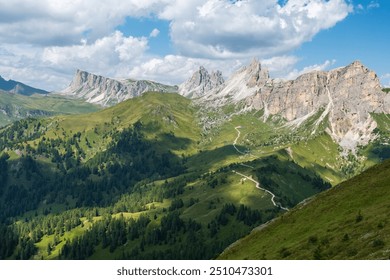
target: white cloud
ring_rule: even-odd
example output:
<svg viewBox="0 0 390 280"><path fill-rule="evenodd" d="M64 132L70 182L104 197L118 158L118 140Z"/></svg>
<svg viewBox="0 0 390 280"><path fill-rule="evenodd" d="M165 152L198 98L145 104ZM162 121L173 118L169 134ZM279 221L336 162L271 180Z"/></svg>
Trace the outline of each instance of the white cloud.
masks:
<svg viewBox="0 0 390 280"><path fill-rule="evenodd" d="M210 71L214 71L219 70L227 77L244 64L238 60L213 60L198 58L190 58L178 55L168 55L161 58L151 58L143 63L133 68L127 75L131 77L136 77L138 78L156 80L164 83L173 84L180 84L190 77L200 66L203 66Z"/></svg>
<svg viewBox="0 0 390 280"><path fill-rule="evenodd" d="M268 69L272 78L285 78L293 69L295 65L299 60L299 58L295 56L277 56L267 59L261 60L262 65L263 65L268 68Z"/></svg>
<svg viewBox="0 0 390 280"><path fill-rule="evenodd" d="M314 71L321 71L328 70L330 66L334 65L336 61L334 60L327 60L322 64L317 64L305 67L301 70L295 69L289 72L285 77L285 78L290 80L294 79L303 74L308 73Z"/></svg>
<svg viewBox="0 0 390 280"><path fill-rule="evenodd" d="M123 23L128 16L138 17L143 16L147 16L151 14L162 10L164 3L169 0L129 0L125 1L119 0L101 0L97 2L93 0L41 0L37 1L33 0L0 0L0 42L15 43L27 43L46 46L75 44L84 38L94 40L106 36L114 31L115 27Z"/></svg>
<svg viewBox="0 0 390 280"><path fill-rule="evenodd" d="M125 37L121 32L117 31L107 36L90 43L84 40L78 44L67 46L59 46L42 48L31 45L13 45L11 44L3 45L0 52L0 72L2 76L18 80L39 87L50 90L60 90L69 84L72 75L77 68L104 75L116 77L120 73L127 71L142 61L143 56L148 47L148 42L146 38Z"/></svg>
<svg viewBox="0 0 390 280"><path fill-rule="evenodd" d="M320 31L331 27L343 19L352 11L353 7L342 0L290 0L283 6L278 5L276 0L268 0L262 1L252 0L240 1L235 3L225 0L211 0L207 1L197 0L186 1L174 0L160 13L160 17L171 21L171 36L174 44L183 55L192 57L217 58L241 58L251 56L267 57L283 54L296 48L305 42L309 41Z"/></svg>
<svg viewBox="0 0 390 280"><path fill-rule="evenodd" d="M356 7L356 10L360 11L364 10L364 6L361 4L357 4L359 5L356 5L355 9Z"/></svg>
<svg viewBox="0 0 390 280"><path fill-rule="evenodd" d="M380 7L380 4L376 1L372 1L368 4L367 9L375 9Z"/></svg>
<svg viewBox="0 0 390 280"><path fill-rule="evenodd" d="M153 38L157 37L160 33L160 31L156 28L154 29L153 29L149 36L149 37Z"/></svg>
<svg viewBox="0 0 390 280"><path fill-rule="evenodd" d="M387 73L385 74L380 77L381 83L383 87L390 88L390 73Z"/></svg>
<svg viewBox="0 0 390 280"><path fill-rule="evenodd" d="M117 31L110 35L97 40L90 44L84 41L76 45L60 47L48 47L43 50L42 57L43 62L55 68L73 69L78 68L96 73L116 75L116 72L123 67L130 67L135 65L135 63L139 62L148 47L148 42L146 38L125 37L121 32Z"/></svg>
<svg viewBox="0 0 390 280"><path fill-rule="evenodd" d="M286 76L291 72L299 73L293 68L298 59L288 54L322 30L329 28L345 18L353 10L348 1L338 0L289 0L281 6L277 0L250 0L240 1L218 0L102 0L98 3L93 0L0 0L0 74L37 86L40 82L42 88L61 90L67 77L68 81L76 68L111 77L120 77L146 78L173 83L182 83L200 64L212 70L219 69L228 75L253 57L259 57L275 76ZM148 38L126 36L115 29L129 17L142 17L151 16L170 21L170 39L177 52L163 57L156 57L148 48ZM157 25L148 37L161 36Z"/></svg>
<svg viewBox="0 0 390 280"><path fill-rule="evenodd" d="M147 39L143 38L125 37L119 30L109 36L101 38L90 44L83 40L80 44L70 46L58 47L50 47L44 48L43 55L43 61L52 64L50 65L73 66L78 63L94 66L98 66L100 64L104 64L105 66L109 66L115 63L126 62L142 55L147 48Z"/></svg>
<svg viewBox="0 0 390 280"><path fill-rule="evenodd" d="M0 75L7 79L11 79L19 81L38 88L42 88L48 90L57 90L66 85L69 84L69 73L65 73L62 71L56 71L55 69L48 67L41 61L39 53L42 50L32 47L34 46L27 46L16 48L13 46L4 45L0 54Z"/></svg>

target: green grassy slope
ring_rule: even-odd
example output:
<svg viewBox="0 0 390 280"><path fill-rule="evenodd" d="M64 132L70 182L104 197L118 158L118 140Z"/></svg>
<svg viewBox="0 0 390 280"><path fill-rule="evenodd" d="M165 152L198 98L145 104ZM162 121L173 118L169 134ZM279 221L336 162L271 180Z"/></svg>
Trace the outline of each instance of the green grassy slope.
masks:
<svg viewBox="0 0 390 280"><path fill-rule="evenodd" d="M390 258L390 218L388 214L390 206L389 202L390 196L390 160L371 168L360 175L318 195L306 203L299 205L292 210L273 221L268 225L255 230L249 235L226 250L218 258L223 259L386 259Z"/></svg>
<svg viewBox="0 0 390 280"><path fill-rule="evenodd" d="M259 157L255 155L240 155L231 144L237 136L235 126L242 125L240 138L236 146L241 150L247 150L246 135L260 123L257 117L237 117L230 123L226 123L212 141L206 141L196 115L197 110L188 99L176 94L147 93L141 97L126 101L105 110L82 115L54 116L49 118L22 120L0 131L0 144L12 158L6 161L6 184L1 188L0 199L8 214L1 215L6 221L9 216L17 220L15 227L30 238L19 242L30 244L17 247L9 259L29 254L33 258L58 258L62 249L69 250L61 256L67 258L115 259L120 258L156 258L163 256L170 258L188 258L180 253L193 237L200 246L196 249L198 258L212 258L230 243L246 234L254 227L275 217L281 210L272 204L270 195L256 188L254 183L233 172L234 170L258 180L262 186L271 189L276 194L278 203L290 208L300 201L322 190L323 182L313 171L301 167L291 160L283 147L279 149L270 148ZM107 239L90 238L88 234L112 227L123 227L142 216L149 217L149 224L141 226L137 236L127 236L126 243L107 245ZM170 233L162 224L169 219L178 222L178 230ZM75 242L88 245L92 252L74 252ZM37 248L26 253L21 247ZM162 232L157 237L153 235L155 231ZM110 218L119 219L119 225ZM122 237L129 232L121 232Z"/></svg>
<svg viewBox="0 0 390 280"><path fill-rule="evenodd" d="M28 117L38 117L65 114L79 114L97 111L100 107L78 100L65 98L57 95L42 95L36 94L29 96L7 93L9 92L0 91L0 127L11 123L17 120Z"/></svg>
<svg viewBox="0 0 390 280"><path fill-rule="evenodd" d="M0 130L0 149L11 157L0 159L0 180L6 183L0 184L0 221L12 224L5 228L0 222L0 230L11 236L17 232L20 241L6 244L12 250L5 255L9 258L30 257L34 259L78 258L101 259L146 258L214 258L229 244L247 234L255 227L272 219L285 211L273 205L269 194L255 187L255 183L234 172L238 172L259 182L259 186L275 193L277 204L291 209L299 202L330 187L324 180L334 185L357 172L365 164L341 157L339 148L324 131L326 123L316 124L316 115L298 127L291 127L278 117L263 122L263 111L234 114L234 108L223 108L222 112L205 112L217 121L212 129L204 129L199 110L191 101L177 94L147 93L141 96L100 111L79 115L64 115L18 121ZM319 255L333 239L319 235L303 237L310 240L308 259L316 248L316 257L332 257L330 253ZM283 256L292 256L291 251L300 251L291 244L284 244ZM379 156L370 146L365 152L374 154L365 162L380 162ZM379 127L386 131L386 116L380 116L383 120ZM382 140L372 144L376 148L383 148ZM359 209L350 214L357 216ZM293 215L295 208L287 216Z"/></svg>

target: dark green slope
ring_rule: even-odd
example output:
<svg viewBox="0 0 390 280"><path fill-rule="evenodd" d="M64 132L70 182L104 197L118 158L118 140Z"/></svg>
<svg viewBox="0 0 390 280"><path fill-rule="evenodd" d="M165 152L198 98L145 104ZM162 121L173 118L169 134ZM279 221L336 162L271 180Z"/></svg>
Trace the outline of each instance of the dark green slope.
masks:
<svg viewBox="0 0 390 280"><path fill-rule="evenodd" d="M306 203L299 205L292 210L273 221L268 225L255 230L248 236L237 242L220 255L219 259L390 259L390 161L387 161L329 190L318 195Z"/></svg>

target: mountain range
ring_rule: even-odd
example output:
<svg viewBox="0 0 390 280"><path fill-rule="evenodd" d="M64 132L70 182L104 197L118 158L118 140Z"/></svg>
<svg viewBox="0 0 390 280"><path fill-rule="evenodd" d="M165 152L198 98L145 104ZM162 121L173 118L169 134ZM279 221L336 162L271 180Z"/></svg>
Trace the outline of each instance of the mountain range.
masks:
<svg viewBox="0 0 390 280"><path fill-rule="evenodd" d="M382 163L390 154L390 136L389 99L375 73L359 62L329 71L313 71L290 81L271 78L259 61L254 60L225 80L220 71L209 71L202 66L186 81L177 87L146 81L111 79L78 70L69 87L61 92L61 96L48 95L59 100L68 100L70 107L88 103L94 110L83 113L64 114L18 120L0 129L0 259L196 259L225 258L383 258L390 245L384 236L388 229L388 223L382 212L387 195L383 188L387 183L388 163ZM270 240L267 231L272 231L282 242L272 240L266 250L262 240ZM355 251L345 254L341 252L350 244L355 245ZM254 230L252 234L226 249L232 243ZM375 173L381 174L382 181L375 183ZM313 215L326 212L322 218L316 219ZM370 245L370 250L363 250L364 244ZM366 232L357 230L363 224Z"/></svg>

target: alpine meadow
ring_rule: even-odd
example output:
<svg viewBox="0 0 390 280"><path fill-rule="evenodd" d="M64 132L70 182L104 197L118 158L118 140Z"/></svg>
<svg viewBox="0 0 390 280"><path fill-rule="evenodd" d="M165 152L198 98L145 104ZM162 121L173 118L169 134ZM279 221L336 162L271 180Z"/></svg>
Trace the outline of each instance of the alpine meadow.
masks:
<svg viewBox="0 0 390 280"><path fill-rule="evenodd" d="M0 0L0 259L18 266L18 259L40 264L44 260L115 260L209 260L214 264L220 260L390 260L390 91L389 52L390 38L388 34L390 2L375 0L185 0L153 0L13 1ZM105 270L120 275L132 270L124 265ZM226 276L241 263L234 262L232 267L224 267ZM195 262L190 262L182 262L195 271ZM165 263L141 262L145 267ZM274 276L281 277L280 271L274 266ZM206 274L206 266L199 271Z"/></svg>
<svg viewBox="0 0 390 280"><path fill-rule="evenodd" d="M375 74L358 62L327 72L311 72L291 81L281 82L269 78L267 71L256 59L251 64L241 69L226 81L202 68L173 92L148 92L149 88L124 101L91 113L63 115L62 109L50 116L24 118L2 128L0 132L1 164L1 259L171 259L254 258L387 258L388 241L385 234L388 224L383 212L386 207L386 175L381 176L382 181L371 184L373 170L387 174L387 163L371 168L368 173L363 171L382 162L389 153L388 146L389 107L387 93L380 87ZM78 98L68 99L68 89L55 97L73 104L82 111L87 109L82 100L90 101L91 91L100 105L105 98L112 100L112 89L108 86L119 82L78 71L72 83ZM351 252L345 253L344 246L357 240ZM155 90L168 88L162 86L154 88L154 82L147 82ZM360 96L355 105L351 99L351 95ZM254 230L244 241L236 241ZM29 101L37 103L38 97L31 96ZM359 250L365 243L371 250ZM225 250L233 241L236 245Z"/></svg>

